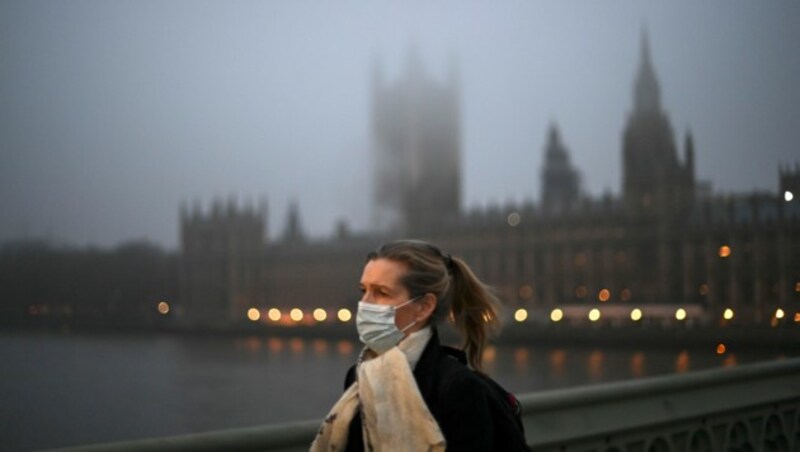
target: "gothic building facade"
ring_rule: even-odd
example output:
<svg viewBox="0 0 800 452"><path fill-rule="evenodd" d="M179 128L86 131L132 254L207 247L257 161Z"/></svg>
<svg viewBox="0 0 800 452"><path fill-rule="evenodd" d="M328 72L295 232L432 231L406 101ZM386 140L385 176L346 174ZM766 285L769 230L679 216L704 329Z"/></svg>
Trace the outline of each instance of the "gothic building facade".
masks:
<svg viewBox="0 0 800 452"><path fill-rule="evenodd" d="M621 196L590 198L581 192L579 175L555 125L550 130L543 154L541 201L469 211L461 210L458 84L454 70L447 86L427 78L418 57L412 52L404 78L388 84L377 67L372 86L373 103L375 232L368 234L341 234L329 240L311 241L303 238L298 206L294 206L284 238L271 243L266 240L266 209L241 209L234 205L218 206L207 212L182 212L181 303L187 319L219 325L244 322L250 308L266 314L272 308L284 314L268 322L313 322L311 312L322 308L329 320L340 308L354 309L358 296L357 285L365 254L383 242L403 236L430 240L466 259L480 277L493 286L509 308L526 308L533 322L547 322L556 309L571 323L587 323L587 313L596 308L606 323L631 322L631 311L638 308L643 321L676 322L675 308L682 308L691 322L711 324L729 322L762 324L776 321L781 309L800 318L800 200L792 198L800 192L800 167L779 170L781 193L752 193L726 196L700 192L694 173L694 143L690 134L685 136L681 159L668 116L661 106L661 94L647 39L644 35L632 106L624 128L622 147L623 176ZM289 320L284 313L298 308L301 320Z"/></svg>

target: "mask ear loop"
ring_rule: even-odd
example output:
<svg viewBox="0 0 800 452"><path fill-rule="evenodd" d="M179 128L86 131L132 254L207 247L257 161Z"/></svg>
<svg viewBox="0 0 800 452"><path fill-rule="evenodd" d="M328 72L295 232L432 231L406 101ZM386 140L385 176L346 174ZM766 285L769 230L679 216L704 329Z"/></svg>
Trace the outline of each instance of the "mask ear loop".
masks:
<svg viewBox="0 0 800 452"><path fill-rule="evenodd" d="M423 297L424 297L424 295L422 296L418 296L409 300L406 302L400 305L394 307L395 312L398 309L418 300ZM413 326L417 323L416 319L410 323L399 330L400 332L404 332Z"/></svg>
<svg viewBox="0 0 800 452"><path fill-rule="evenodd" d="M396 310L405 306L409 304L418 300L424 296L417 296L417 297L410 299L407 301L399 305L393 307Z"/></svg>

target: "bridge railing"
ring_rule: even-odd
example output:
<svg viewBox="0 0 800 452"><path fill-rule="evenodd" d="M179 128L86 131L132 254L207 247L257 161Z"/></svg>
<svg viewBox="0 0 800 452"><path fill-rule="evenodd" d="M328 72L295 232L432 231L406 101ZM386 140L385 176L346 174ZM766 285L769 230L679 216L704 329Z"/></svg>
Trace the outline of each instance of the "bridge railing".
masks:
<svg viewBox="0 0 800 452"><path fill-rule="evenodd" d="M718 369L521 395L526 436L534 451L583 452L755 451L800 451L800 358L754 364L726 369ZM72 452L121 451L144 452L176 451L307 451L319 425L319 420L301 422L87 446L59 450Z"/></svg>

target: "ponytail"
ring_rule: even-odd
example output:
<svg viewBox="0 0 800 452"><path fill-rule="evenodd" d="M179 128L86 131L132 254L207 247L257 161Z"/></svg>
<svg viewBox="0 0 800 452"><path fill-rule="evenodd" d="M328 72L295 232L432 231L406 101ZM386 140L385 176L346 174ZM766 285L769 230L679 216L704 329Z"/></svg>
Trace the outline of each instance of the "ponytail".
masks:
<svg viewBox="0 0 800 452"><path fill-rule="evenodd" d="M464 341L463 348L469 364L478 371L482 371L482 355L490 335L499 329L499 302L487 286L482 283L463 260L444 253L437 247L425 242L414 240L401 240L385 244L367 256L367 261L382 258L404 263L409 268L400 280L412 296L416 297L430 293L436 296L437 304L429 322L435 325L449 318Z"/></svg>
<svg viewBox="0 0 800 452"><path fill-rule="evenodd" d="M453 321L456 329L461 335L464 341L464 350L471 366L478 371L482 371L482 359L483 351L490 335L498 331L500 324L498 313L499 303L497 299L490 291L488 287L481 282L463 260L453 257L451 270L452 274L452 289L453 297L451 309Z"/></svg>

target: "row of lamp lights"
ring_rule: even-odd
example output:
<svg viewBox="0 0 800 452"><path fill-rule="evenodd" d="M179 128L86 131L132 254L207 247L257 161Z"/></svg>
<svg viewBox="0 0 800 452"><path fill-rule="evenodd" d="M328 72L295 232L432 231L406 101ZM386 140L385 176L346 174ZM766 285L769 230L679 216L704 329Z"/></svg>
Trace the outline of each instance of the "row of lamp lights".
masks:
<svg viewBox="0 0 800 452"><path fill-rule="evenodd" d="M284 315L279 308L270 308L266 313L266 319L270 320L274 322L280 322ZM306 315L302 309L298 308L294 308L288 311L289 319L295 322L300 322L304 320ZM311 317L318 322L322 322L328 320L328 313L325 309L317 308L311 312ZM336 313L336 318L342 322L349 322L352 318L352 313L349 309L341 308ZM262 311L256 308L250 308L247 312L247 318L251 321L256 322L262 320Z"/></svg>
<svg viewBox="0 0 800 452"><path fill-rule="evenodd" d="M515 311L514 316L515 321L521 323L526 321L530 317L526 308L520 308ZM560 322L564 317L564 311L560 308L554 308L550 313L550 320L553 322ZM592 323L600 320L602 316L600 309L594 308L588 311L587 317ZM635 308L630 311L630 319L635 322L642 320L644 313L642 309ZM683 308L677 308L674 313L674 318L679 321L685 321L688 317L688 312ZM730 308L726 308L721 315L724 320L732 320L736 313ZM777 308L774 314L774 318L781 320L787 315L782 308ZM795 323L800 323L800 312L796 312L794 318Z"/></svg>
<svg viewBox="0 0 800 452"><path fill-rule="evenodd" d="M317 308L311 312L312 318L318 322L322 322L328 320L328 313L325 309ZM283 317L283 313L277 308L272 308L266 311L266 318L274 322L280 321ZM352 312L346 308L341 308L336 313L336 318L343 323L352 320ZM301 322L305 317L305 313L299 308L292 308L288 314L290 319L295 322ZM518 308L514 314L514 319L520 323L525 322L530 317L526 308ZM261 310L251 307L247 312L247 318L254 322L261 320L262 316ZM550 312L550 321L559 322L565 317L562 309L556 308ZM630 319L635 322L639 321L645 316L641 308L635 308L630 311ZM602 316L601 311L597 308L592 308L587 315L588 319L593 322L599 321ZM675 320L682 321L687 319L689 313L683 308L677 308L674 314ZM158 312L163 315L169 314L171 308L167 302L161 301L157 305ZM732 320L736 313L730 308L726 308L721 316L725 320ZM783 309L777 308L773 317L778 320L784 319L786 314ZM800 323L800 311L794 314L794 322Z"/></svg>

